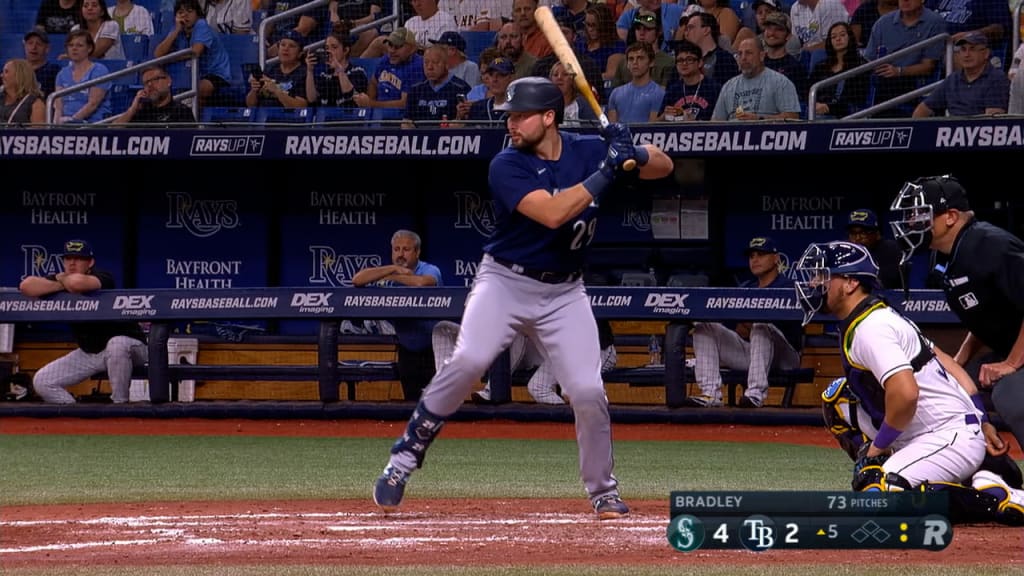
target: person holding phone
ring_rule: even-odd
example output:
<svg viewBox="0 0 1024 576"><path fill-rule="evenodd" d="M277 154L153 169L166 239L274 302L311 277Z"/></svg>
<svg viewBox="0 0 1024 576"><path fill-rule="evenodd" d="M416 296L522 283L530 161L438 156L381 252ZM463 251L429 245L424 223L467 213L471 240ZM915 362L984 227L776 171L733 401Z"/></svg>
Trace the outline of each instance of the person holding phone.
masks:
<svg viewBox="0 0 1024 576"><path fill-rule="evenodd" d="M201 106L206 106L218 95L229 88L231 75L228 53L218 36L203 17L204 13L197 0L176 0L174 6L174 25L163 40L154 48L154 57L160 57L187 48L191 49L192 56L198 59L199 72L198 93Z"/></svg>
<svg viewBox="0 0 1024 576"><path fill-rule="evenodd" d="M308 53L306 57L306 96L308 101L314 105L350 108L358 107L354 99L355 93L365 93L368 86L368 75L362 66L354 65L349 59L353 45L351 36L338 29L326 38L324 48L314 53ZM316 74L315 70L318 63L322 63L326 66L323 72Z"/></svg>
<svg viewBox="0 0 1024 576"><path fill-rule="evenodd" d="M303 108L308 106L306 87L307 67L303 65L303 50L305 38L293 29L283 33L278 42L278 61L269 64L261 76L257 77L258 68L250 73L248 80L250 88L245 98L246 107L270 107Z"/></svg>
<svg viewBox="0 0 1024 576"><path fill-rule="evenodd" d="M157 124L176 123L195 123L195 118L192 109L173 99L171 78L165 70L158 64L144 68L140 75L143 87L138 91L129 108L122 114L117 117L113 122L118 124L135 123Z"/></svg>

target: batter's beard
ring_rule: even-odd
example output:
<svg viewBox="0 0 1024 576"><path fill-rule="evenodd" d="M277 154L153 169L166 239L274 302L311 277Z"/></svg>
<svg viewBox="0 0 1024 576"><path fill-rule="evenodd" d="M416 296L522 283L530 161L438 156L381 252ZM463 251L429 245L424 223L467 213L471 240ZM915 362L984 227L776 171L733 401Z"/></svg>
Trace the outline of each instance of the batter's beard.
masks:
<svg viewBox="0 0 1024 576"><path fill-rule="evenodd" d="M543 135L533 140L531 140L521 133L518 133L518 144L514 135L512 138L512 146L518 150L525 152L534 152L539 144L543 139Z"/></svg>

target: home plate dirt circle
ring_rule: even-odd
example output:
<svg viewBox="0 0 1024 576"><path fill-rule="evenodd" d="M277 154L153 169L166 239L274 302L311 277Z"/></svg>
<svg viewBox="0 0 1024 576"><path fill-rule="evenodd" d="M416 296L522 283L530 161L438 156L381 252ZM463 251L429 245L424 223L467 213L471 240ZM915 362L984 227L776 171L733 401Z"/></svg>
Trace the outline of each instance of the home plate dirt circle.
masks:
<svg viewBox="0 0 1024 576"><path fill-rule="evenodd" d="M601 522L588 509L582 500L518 499L514 500L437 500L411 501L396 513L385 515L368 501L201 502L5 507L0 515L0 565L9 568L66 565L94 566L307 564L383 565L561 565L578 564L639 565L711 564L722 565L773 564L857 564L880 552L862 551L700 551L686 554L674 551L666 542L667 502L631 502L634 512L627 518ZM1022 566L1019 556L1008 551L1021 549L1021 531L989 525L957 527L952 545L942 552L884 551L888 564L981 564Z"/></svg>

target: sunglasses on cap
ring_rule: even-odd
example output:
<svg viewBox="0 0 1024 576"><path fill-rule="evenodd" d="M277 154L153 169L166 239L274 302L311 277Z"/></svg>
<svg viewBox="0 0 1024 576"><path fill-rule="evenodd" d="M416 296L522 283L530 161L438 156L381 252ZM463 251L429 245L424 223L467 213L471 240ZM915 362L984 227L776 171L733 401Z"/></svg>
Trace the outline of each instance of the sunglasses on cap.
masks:
<svg viewBox="0 0 1024 576"><path fill-rule="evenodd" d="M653 24L657 22L657 18L656 15L650 14L644 14L642 15L636 15L633 20L633 24Z"/></svg>

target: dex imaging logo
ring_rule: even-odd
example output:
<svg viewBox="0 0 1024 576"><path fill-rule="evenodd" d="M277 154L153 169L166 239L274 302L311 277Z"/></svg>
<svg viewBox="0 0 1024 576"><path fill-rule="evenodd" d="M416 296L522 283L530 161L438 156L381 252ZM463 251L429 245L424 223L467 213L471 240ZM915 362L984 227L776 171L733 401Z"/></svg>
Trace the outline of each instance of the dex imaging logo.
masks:
<svg viewBox="0 0 1024 576"><path fill-rule="evenodd" d="M264 136L260 135L244 136L223 136L195 135L191 141L190 156L253 156L257 157L262 156L264 141Z"/></svg>
<svg viewBox="0 0 1024 576"><path fill-rule="evenodd" d="M293 295L291 302L291 307L297 308L300 313L330 314L334 312L334 307L330 304L330 300L333 294L321 292L311 292L307 293L297 293Z"/></svg>
<svg viewBox="0 0 1024 576"><path fill-rule="evenodd" d="M130 316L134 317L147 316L156 316L156 311L151 304L156 295L132 295L130 296L117 296L112 306L113 310L120 310L122 316Z"/></svg>
<svg viewBox="0 0 1024 576"><path fill-rule="evenodd" d="M913 127L892 127L890 128L839 128L833 129L829 146L829 150L873 150L908 149L910 146Z"/></svg>
<svg viewBox="0 0 1024 576"><path fill-rule="evenodd" d="M690 294L660 293L649 293L644 304L645 308L650 308L653 313L673 315L689 315L690 309L686 307L686 301Z"/></svg>

